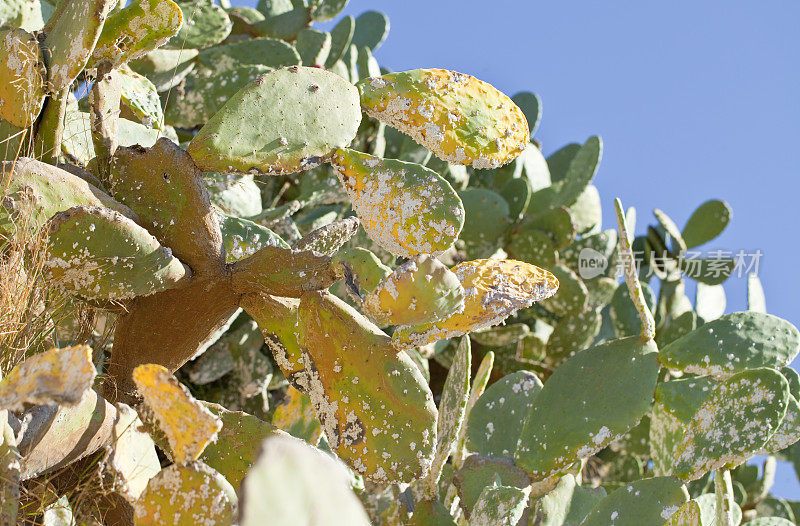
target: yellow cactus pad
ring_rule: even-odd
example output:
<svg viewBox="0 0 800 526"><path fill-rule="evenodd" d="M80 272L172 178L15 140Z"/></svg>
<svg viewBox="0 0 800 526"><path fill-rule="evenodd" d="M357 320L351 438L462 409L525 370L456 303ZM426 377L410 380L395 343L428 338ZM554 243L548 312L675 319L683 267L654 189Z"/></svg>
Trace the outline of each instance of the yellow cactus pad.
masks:
<svg viewBox="0 0 800 526"><path fill-rule="evenodd" d="M137 367L133 373L133 379L146 404L154 414L169 443L174 461L179 464L195 460L199 457L208 443L214 440L222 425L221 421L191 395L163 366L154 364L145 364Z"/></svg>
<svg viewBox="0 0 800 526"><path fill-rule="evenodd" d="M295 376L302 373L305 369L302 363L301 350L297 342L297 313L299 301L295 299L273 296L266 294L246 294L240 301L240 305L256 322L261 330L266 343L270 349L277 364L286 378L291 382L296 382Z"/></svg>
<svg viewBox="0 0 800 526"><path fill-rule="evenodd" d="M80 401L84 392L90 389L96 375L96 370L92 361L92 351L90 347L82 345L60 349L56 348L31 356L18 365L4 378L0 382L0 408L15 411L23 410L25 404L57 404L74 405Z"/></svg>
<svg viewBox="0 0 800 526"><path fill-rule="evenodd" d="M465 215L461 200L448 182L432 170L413 163L384 159L347 149L337 149L334 154L331 162L348 194L354 209L370 238L383 248L395 255L409 257L419 254L440 254L449 248L455 241L463 226Z"/></svg>
<svg viewBox="0 0 800 526"><path fill-rule="evenodd" d="M557 278L550 272L530 264L514 260L483 259L460 263L451 269L459 279L465 291L465 306L463 311L455 314L440 322L401 327L392 335L392 343L397 347L403 349L417 347L442 339L464 335L473 330L492 326L498 324L518 310L531 306L534 302L542 300L555 294L559 285Z"/></svg>
<svg viewBox="0 0 800 526"><path fill-rule="evenodd" d="M44 64L38 42L34 36L21 29L0 30L0 76L3 80L0 84L0 117L18 127L28 127L35 121L42 107L44 96Z"/></svg>
<svg viewBox="0 0 800 526"><path fill-rule="evenodd" d="M492 86L469 75L441 69L418 69L375 77L368 77L357 84L361 97L362 109L369 115L409 135L441 159L449 162L473 166L480 169L496 168L511 161L524 151L530 140L528 124L522 110L508 97Z"/></svg>

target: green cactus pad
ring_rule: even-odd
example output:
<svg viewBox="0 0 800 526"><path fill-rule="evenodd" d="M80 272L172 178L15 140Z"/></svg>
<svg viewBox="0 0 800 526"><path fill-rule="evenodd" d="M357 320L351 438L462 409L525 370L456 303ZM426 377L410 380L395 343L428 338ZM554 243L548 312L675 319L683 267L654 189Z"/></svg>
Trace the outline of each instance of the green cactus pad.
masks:
<svg viewBox="0 0 800 526"><path fill-rule="evenodd" d="M309 250L298 251L277 246L266 245L252 255L235 263L232 268L231 286L238 292L243 293L257 292L289 297L299 297L305 292L326 289L338 279L329 257Z"/></svg>
<svg viewBox="0 0 800 526"><path fill-rule="evenodd" d="M766 454L783 450L800 440L800 404L795 396L790 395L787 402L787 411L777 430L773 434L766 443L759 454Z"/></svg>
<svg viewBox="0 0 800 526"><path fill-rule="evenodd" d="M456 472L454 476L453 482L458 491L461 507L469 518L472 510L478 501L484 488L491 485L495 479L501 484L512 487L523 488L530 485L530 479L523 470L515 466L511 460L506 458L493 458L476 455L470 455Z"/></svg>
<svg viewBox="0 0 800 526"><path fill-rule="evenodd" d="M587 308L588 298L588 291L585 285L578 275L568 268L562 265L557 265L552 267L551 271L560 284L558 292L550 298L542 302L542 307L549 311L561 316L565 316L571 313L581 312Z"/></svg>
<svg viewBox="0 0 800 526"><path fill-rule="evenodd" d="M459 193L466 215L464 222L464 227L459 237L465 242L474 244L483 243L494 243L503 238L511 223L510 208L508 202L499 194L491 190L479 188L469 188Z"/></svg>
<svg viewBox="0 0 800 526"><path fill-rule="evenodd" d="M317 68L291 67L266 74L237 92L201 129L189 144L188 151L200 168L206 171L237 172L261 171L268 173L291 173L316 167L337 148L347 146L355 136L361 117L357 92L354 87L335 74ZM292 101L292 112L286 110L285 101Z"/></svg>
<svg viewBox="0 0 800 526"><path fill-rule="evenodd" d="M689 497L687 491L679 480L672 477L656 477L632 482L614 491L596 505L581 524L585 526L605 526L612 524L619 526L641 526L647 524L663 524L687 502Z"/></svg>
<svg viewBox="0 0 800 526"><path fill-rule="evenodd" d="M720 235L730 221L732 214L732 210L729 204L724 201L718 200L709 200L698 207L692 214L686 224L682 232L682 236L686 244L687 248L693 248L705 244Z"/></svg>
<svg viewBox="0 0 800 526"><path fill-rule="evenodd" d="M418 165L401 161L380 158L351 150L341 149L334 153L332 164L341 182L347 191L353 206L370 238L383 248L393 254L408 257L419 254L440 254L451 246L461 230L464 219L464 210L460 199L446 181L433 171Z"/></svg>
<svg viewBox="0 0 800 526"><path fill-rule="evenodd" d="M56 11L50 19L45 29L46 38L43 44L48 54L48 65L49 77L46 90L54 94L68 87L86 65L100 35L106 17L115 4L114 0L76 0L67 2L60 2Z"/></svg>
<svg viewBox="0 0 800 526"><path fill-rule="evenodd" d="M172 288L188 276L191 272L147 231L118 212L98 207L78 206L56 214L50 222L47 255L44 264L46 274L57 286L85 298L122 300L155 293Z"/></svg>
<svg viewBox="0 0 800 526"><path fill-rule="evenodd" d="M591 257L598 257L600 262L606 261L611 267L613 263L611 259L616 247L617 241L617 234L615 230L607 230L587 236L582 236L580 240L576 240L564 249L559 251L560 261L569 268L573 268L581 271L580 264L582 252L583 258L588 260ZM581 274L590 279L597 276L606 275L606 269L598 268L597 270L587 268L582 270Z"/></svg>
<svg viewBox="0 0 800 526"><path fill-rule="evenodd" d="M317 30L310 28L303 28L298 33L294 45L301 57L302 64L306 66L323 66L329 54L331 46L331 35L326 32Z"/></svg>
<svg viewBox="0 0 800 526"><path fill-rule="evenodd" d="M331 39L331 47L325 65L326 69L331 69L336 62L342 58L349 47L351 43L355 28L355 20L349 15L342 18L330 31Z"/></svg>
<svg viewBox="0 0 800 526"><path fill-rule="evenodd" d="M526 217L524 222L521 226L521 230L525 230L529 228L539 229L548 233L551 237L557 249L563 249L572 243L575 239L576 231L572 216L569 210L563 207L558 207L530 214Z"/></svg>
<svg viewBox="0 0 800 526"><path fill-rule="evenodd" d="M703 526L714 526L717 524L716 517L716 496L712 493L698 496L695 500L699 506L701 519L699 524ZM742 517L742 511L738 503L732 502L732 510L733 524L740 524ZM692 524L691 526L696 526L696 524Z"/></svg>
<svg viewBox="0 0 800 526"><path fill-rule="evenodd" d="M303 361L308 369L307 392L311 398L331 448L357 472L377 482L391 483L408 482L423 475L430 467L436 439L436 410L431 392L419 369L406 353L395 351L387 336L355 310L334 296L309 293L301 298L298 326L298 340L303 350Z"/></svg>
<svg viewBox="0 0 800 526"><path fill-rule="evenodd" d="M602 205L599 191L596 186L589 184L581 193L575 202L568 208L572 217L576 231L581 234L588 234L598 231L602 220Z"/></svg>
<svg viewBox="0 0 800 526"><path fill-rule="evenodd" d="M510 315L520 309L529 307L535 302L553 295L558 289L558 280L550 272L529 264L513 260L493 260L486 259L463 262L451 269L459 279L466 293L464 310L438 322L401 327L393 333L392 343L399 348L419 347L438 340L465 334L473 330L492 326L500 323Z"/></svg>
<svg viewBox="0 0 800 526"><path fill-rule="evenodd" d="M348 4L349 0L316 0L311 2L312 8L311 14L313 19L318 22L322 22L330 20L337 16L345 7Z"/></svg>
<svg viewBox="0 0 800 526"><path fill-rule="evenodd" d="M375 254L365 248L353 247L339 251L333 258L333 262L337 269L337 273L341 274L354 285L359 295L371 292L377 287L380 282L391 274L392 270L381 262Z"/></svg>
<svg viewBox="0 0 800 526"><path fill-rule="evenodd" d="M263 66L275 69L292 66L298 66L302 63L300 56L293 46L283 41L269 38L254 38L216 46L200 51L197 61L206 68L216 72L220 72L247 65L258 66Z"/></svg>
<svg viewBox="0 0 800 526"><path fill-rule="evenodd" d="M91 132L91 119L88 113L77 111L71 111L68 108L65 120L63 138L61 149L63 153L76 159L80 164L87 165L96 155L92 141ZM129 146L138 145L144 147L150 147L156 142L160 135L159 131L120 117L118 121L118 146Z"/></svg>
<svg viewBox="0 0 800 526"><path fill-rule="evenodd" d="M399 267L364 298L361 307L364 313L381 324L392 325L416 324L441 320L453 314L464 306L464 289L456 276L435 258L422 254L410 260Z"/></svg>
<svg viewBox="0 0 800 526"><path fill-rule="evenodd" d="M665 366L694 374L703 375L709 374L720 380L731 375L748 369L760 367L773 367L778 368L789 364L800 351L800 331L787 321L771 315L748 311L728 314L705 324L661 349L660 359Z"/></svg>
<svg viewBox="0 0 800 526"><path fill-rule="evenodd" d="M228 15L222 7L214 4L209 0L189 0L189 1L177 3L183 14L183 23L175 36L170 39L166 46L173 49L192 48L206 48L222 42L231 33L232 23Z"/></svg>
<svg viewBox="0 0 800 526"><path fill-rule="evenodd" d="M518 107L520 107L524 114L528 123L530 134L532 137L538 127L542 113L542 104L538 95L530 92L520 92L511 97L511 98Z"/></svg>
<svg viewBox="0 0 800 526"><path fill-rule="evenodd" d="M322 254L332 256L346 243L354 236L361 224L356 216L343 219L318 228L307 234L294 245L294 250L313 250Z"/></svg>
<svg viewBox="0 0 800 526"><path fill-rule="evenodd" d="M602 155L602 142L599 137L593 136L588 139L572 157L562 179L556 179L558 172L554 173L551 167L551 176L553 176L553 184L536 192L532 195L529 210L534 211L552 207L573 205L595 175Z"/></svg>
<svg viewBox="0 0 800 526"><path fill-rule="evenodd" d="M701 508L695 500L690 500L685 503L670 517L669 522L666 523L666 526L701 526L704 524L701 521L702 515Z"/></svg>
<svg viewBox="0 0 800 526"><path fill-rule="evenodd" d="M618 337L623 337L636 335L641 333L641 322L638 311L631 298L627 287L624 282L617 287L611 302L611 317L614 322L615 331ZM656 297L649 285L643 282L642 291L648 308L653 312L656 304Z"/></svg>
<svg viewBox="0 0 800 526"><path fill-rule="evenodd" d="M228 410L218 404L204 403L205 407L222 421L222 427L217 435L217 439L207 446L199 458L202 462L219 472L235 488L239 488L241 483L251 466L257 458L261 443L267 438L282 434L276 427L253 416L242 412Z"/></svg>
<svg viewBox="0 0 800 526"><path fill-rule="evenodd" d="M437 500L425 500L415 502L414 511L406 526L456 526L456 524L447 508L442 503Z"/></svg>
<svg viewBox="0 0 800 526"><path fill-rule="evenodd" d="M199 524L233 525L236 521L237 501L235 490L223 476L211 468L199 462L194 462L184 465L174 464L164 469L149 481L146 489L134 506L134 521L137 526L152 526L170 524L177 526L195 526Z"/></svg>
<svg viewBox="0 0 800 526"><path fill-rule="evenodd" d="M123 8L112 12L106 21L91 56L90 65L96 65L105 61L117 66L143 57L148 53L162 46L181 29L182 24L188 21L184 18L179 6L171 0L135 0ZM194 47L187 42L186 48Z"/></svg>
<svg viewBox="0 0 800 526"><path fill-rule="evenodd" d="M135 72L125 65L117 68L120 91L120 103L122 107L122 116L134 122L138 122L146 126L162 130L164 117L159 97L156 88L148 78Z"/></svg>
<svg viewBox="0 0 800 526"><path fill-rule="evenodd" d="M556 325L547 342L547 360L555 365L567 358L591 345L601 328L602 318L599 312L593 309L588 309L584 311L574 312L562 317Z"/></svg>
<svg viewBox="0 0 800 526"><path fill-rule="evenodd" d="M245 218L259 215L263 210L261 188L254 180L251 174L222 174L218 172L207 172L203 174L205 184L211 203L220 208L222 212L228 215Z"/></svg>
<svg viewBox="0 0 800 526"><path fill-rule="evenodd" d="M480 526L489 524L507 526L515 526L521 519L526 508L531 491L529 487L521 488L510 486L503 486L490 484L483 489L473 509L467 522L467 526Z"/></svg>
<svg viewBox="0 0 800 526"><path fill-rule="evenodd" d="M273 297L265 294L248 294L241 299L240 305L256 322L261 330L266 342L285 377L291 382L297 383L296 376L305 370L302 360L302 353L297 340L297 323L298 301L288 298Z"/></svg>
<svg viewBox="0 0 800 526"><path fill-rule="evenodd" d="M506 248L510 256L522 261L546 268L551 268L555 266L558 258L551 236L544 231L526 228L511 235L511 239Z"/></svg>
<svg viewBox="0 0 800 526"><path fill-rule="evenodd" d="M0 408L12 411L22 411L26 405L53 404L74 405L80 401L84 392L91 387L97 373L92 362L92 350L88 346L80 345L61 349L54 348L31 356L14 367L0 382Z"/></svg>
<svg viewBox="0 0 800 526"><path fill-rule="evenodd" d="M710 285L717 285L723 283L731 274L734 270L736 265L736 260L732 258L717 257L709 258L686 257L679 260L679 265L682 272L687 276L697 281Z"/></svg>
<svg viewBox="0 0 800 526"><path fill-rule="evenodd" d="M241 218L218 214L218 219L220 226L223 243L225 250L225 263L230 264L248 258L266 246L274 246L289 249L289 245L279 236L271 230L254 222Z"/></svg>
<svg viewBox="0 0 800 526"><path fill-rule="evenodd" d="M736 374L714 387L689 422L683 439L676 449L672 466L674 474L686 480L695 480L709 471L726 466L734 466L740 464L762 448L769 438L778 428L786 413L789 395L788 381L778 372L768 368L757 368Z"/></svg>
<svg viewBox="0 0 800 526"><path fill-rule="evenodd" d="M309 10L305 1L281 0L259 0L257 8L265 17L265 19L253 25L251 29L254 34L261 36L266 36L284 40L293 40L301 29L307 26L311 20Z"/></svg>
<svg viewBox="0 0 800 526"><path fill-rule="evenodd" d="M516 450L518 440L522 432L527 416L531 411L542 388L542 382L530 371L517 371L506 376L489 386L470 411L467 429L467 449L485 456L511 458Z"/></svg>
<svg viewBox="0 0 800 526"><path fill-rule="evenodd" d="M528 124L522 111L506 96L488 84L468 75L440 69L420 69L367 78L358 83L363 110L369 115L411 136L441 159L454 163L470 165L479 169L496 168L511 161L524 151L529 141ZM353 41L357 42L358 20Z"/></svg>
<svg viewBox="0 0 800 526"><path fill-rule="evenodd" d="M390 25L388 17L384 13L372 10L364 12L357 17L355 21L355 30L352 39L353 44L357 46L357 48L366 47L373 51L377 50L384 41L388 35Z"/></svg>
<svg viewBox="0 0 800 526"><path fill-rule="evenodd" d="M350 489L350 475L346 468L329 456L299 440L289 437L277 436L264 440L258 457L241 485L241 510L239 518L239 526L263 526L266 520L273 524L323 524L327 521L350 526L369 526L370 522L359 500Z"/></svg>
<svg viewBox="0 0 800 526"><path fill-rule="evenodd" d="M35 121L41 110L44 99L44 61L36 38L22 29L0 30L0 76L4 79L0 87L0 117L16 126L24 128L29 126Z"/></svg>
<svg viewBox="0 0 800 526"><path fill-rule="evenodd" d="M0 165L3 177L10 180L3 205L0 209L0 230L9 233L13 231L14 225L25 225L34 230L40 228L56 213L80 205L104 207L118 212L133 220L138 220L136 214L126 206L116 201L103 191L82 179L66 171L45 163L27 158L21 158L14 162L5 162Z"/></svg>
<svg viewBox="0 0 800 526"><path fill-rule="evenodd" d="M573 475L567 474L561 479L553 490L541 498L538 504L538 511L542 516L541 526L578 526L595 505L606 496L606 491L602 486L597 488L583 487L577 484Z"/></svg>
<svg viewBox="0 0 800 526"><path fill-rule="evenodd" d="M591 456L634 427L648 411L652 400L658 374L657 348L652 341L643 342L639 336L600 344L578 353L564 362L547 381L537 398L524 426L516 453L516 461L537 481L565 470L577 460Z"/></svg>
<svg viewBox="0 0 800 526"><path fill-rule="evenodd" d="M212 209L202 173L183 150L168 139L162 138L151 148L132 147L117 149L110 176L110 185L112 193L116 198L136 211L142 223L159 241L172 249L178 257L193 268L211 264L222 264L222 241L217 218Z"/></svg>

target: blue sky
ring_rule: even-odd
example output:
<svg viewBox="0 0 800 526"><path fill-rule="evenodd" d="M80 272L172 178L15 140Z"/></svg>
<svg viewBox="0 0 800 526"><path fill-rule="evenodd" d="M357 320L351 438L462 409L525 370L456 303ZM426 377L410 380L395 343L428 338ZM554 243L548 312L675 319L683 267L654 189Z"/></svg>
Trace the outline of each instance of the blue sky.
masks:
<svg viewBox="0 0 800 526"><path fill-rule="evenodd" d="M375 55L381 63L395 71L423 67L440 67L470 73L510 95L523 90L536 92L543 100L543 119L537 135L546 155L565 144L599 134L604 138L604 156L595 182L604 200L604 225L613 227L612 199L620 196L624 205L637 207L640 232L644 224L655 222L650 210L658 206L682 226L696 206L710 198L721 198L733 205L733 219L726 232L708 247L714 249L761 251L760 270L769 312L800 325L798 261L800 250L792 234L798 223L800 160L800 4L794 0L757 2L705 0L661 2L413 0L351 0L344 13L356 15L371 8L385 12L391 20L391 34ZM777 495L800 500L800 488L788 463L779 468ZM726 285L729 311L744 310L746 280L731 278Z"/></svg>

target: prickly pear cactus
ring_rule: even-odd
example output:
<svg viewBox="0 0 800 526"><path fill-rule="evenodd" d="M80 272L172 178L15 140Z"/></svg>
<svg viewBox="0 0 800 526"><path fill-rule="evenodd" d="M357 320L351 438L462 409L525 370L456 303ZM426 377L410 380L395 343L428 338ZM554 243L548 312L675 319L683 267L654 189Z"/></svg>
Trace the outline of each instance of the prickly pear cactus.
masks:
<svg viewBox="0 0 800 526"><path fill-rule="evenodd" d="M542 124L542 100L527 90L508 97L483 80L442 68L391 72L380 64L380 47L389 34L389 19L377 10L349 16L346 0L260 0L254 9L203 0L135 0L119 6L109 0L0 1L0 152L3 194L0 209L0 272L24 290L5 291L21 321L0 328L0 523L461 525L782 524L800 519L800 504L771 494L778 459L800 466L800 375L790 366L800 350L800 333L790 322L768 313L765 290L755 273L747 278L748 312L726 313L726 280L737 264L733 257L690 257L721 235L733 216L729 204L715 198L700 205L681 229L666 210L654 209L652 220L615 200L616 229L602 223L608 198L597 191L604 142L596 135L559 147L532 139ZM692 299L687 277L697 282Z"/></svg>

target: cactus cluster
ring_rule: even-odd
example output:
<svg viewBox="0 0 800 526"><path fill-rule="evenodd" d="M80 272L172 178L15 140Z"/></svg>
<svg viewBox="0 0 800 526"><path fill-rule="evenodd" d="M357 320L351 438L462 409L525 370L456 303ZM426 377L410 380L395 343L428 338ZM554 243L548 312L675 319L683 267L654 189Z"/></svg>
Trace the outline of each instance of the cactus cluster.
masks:
<svg viewBox="0 0 800 526"><path fill-rule="evenodd" d="M5 189L0 215L4 260L31 249L13 242L21 228L41 240L41 279L93 313L88 329L70 319L54 322L48 337L0 380L0 523L71 516L80 524L398 524L435 525L776 524L800 518L800 504L769 495L777 459L791 459L800 470L800 376L788 366L800 349L800 331L767 312L758 277L749 277L749 311L726 314L722 283L735 266L732 259L695 259L686 254L720 235L732 216L726 202L713 200L700 206L682 230L660 209L644 235L633 236L637 212L616 202L617 228L602 229L600 196L593 182L603 150L599 136L565 146L545 158L535 138L542 110L538 96L525 91L510 97L472 76L439 68L390 73L373 56L390 29L382 12L341 17L328 33L312 26L338 17L348 0L261 0L255 9L205 1L135 0L124 6L104 0L0 1L0 152ZM89 481L101 488L94 500L74 491ZM684 292L687 277L698 281L694 302ZM746 461L756 454L766 455L762 471ZM57 309L46 297L30 309Z"/></svg>

